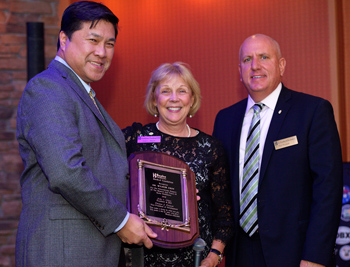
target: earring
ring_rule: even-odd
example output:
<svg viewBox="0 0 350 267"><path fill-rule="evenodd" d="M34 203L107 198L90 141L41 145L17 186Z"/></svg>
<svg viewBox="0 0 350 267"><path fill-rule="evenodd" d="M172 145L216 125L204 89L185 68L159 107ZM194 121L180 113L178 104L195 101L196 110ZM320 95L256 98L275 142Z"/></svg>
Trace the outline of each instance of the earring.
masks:
<svg viewBox="0 0 350 267"><path fill-rule="evenodd" d="M189 117L190 118L194 117L190 114Z"/></svg>
<svg viewBox="0 0 350 267"><path fill-rule="evenodd" d="M154 114L154 117L158 117L158 115L156 114Z"/></svg>

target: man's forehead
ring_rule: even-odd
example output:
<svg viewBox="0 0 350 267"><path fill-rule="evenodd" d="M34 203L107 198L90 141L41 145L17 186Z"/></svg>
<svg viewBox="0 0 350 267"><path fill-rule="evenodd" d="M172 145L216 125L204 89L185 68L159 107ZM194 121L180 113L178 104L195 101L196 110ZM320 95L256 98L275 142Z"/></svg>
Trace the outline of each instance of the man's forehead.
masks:
<svg viewBox="0 0 350 267"><path fill-rule="evenodd" d="M271 42L257 42L251 41L253 42L247 42L242 45L241 54L241 56L258 55L271 55L277 52L275 48Z"/></svg>
<svg viewBox="0 0 350 267"><path fill-rule="evenodd" d="M91 21L87 22L83 22L82 25L81 30L83 30L84 31L86 35L90 36L101 37L107 34L112 36L108 39L115 40L114 33L114 29L112 24L111 23L103 21L99 21L94 23L93 25ZM110 24L110 28L109 29L109 24Z"/></svg>

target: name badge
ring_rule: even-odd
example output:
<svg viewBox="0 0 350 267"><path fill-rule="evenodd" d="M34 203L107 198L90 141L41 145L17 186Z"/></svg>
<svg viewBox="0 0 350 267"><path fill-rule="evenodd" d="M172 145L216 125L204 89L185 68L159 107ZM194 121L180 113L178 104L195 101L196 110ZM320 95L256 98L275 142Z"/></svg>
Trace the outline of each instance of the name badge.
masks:
<svg viewBox="0 0 350 267"><path fill-rule="evenodd" d="M275 149L277 150L291 146L299 144L298 143L297 136L293 136L291 137L275 141L274 142Z"/></svg>
<svg viewBox="0 0 350 267"><path fill-rule="evenodd" d="M137 141L137 143L160 143L161 141L161 136L138 136Z"/></svg>

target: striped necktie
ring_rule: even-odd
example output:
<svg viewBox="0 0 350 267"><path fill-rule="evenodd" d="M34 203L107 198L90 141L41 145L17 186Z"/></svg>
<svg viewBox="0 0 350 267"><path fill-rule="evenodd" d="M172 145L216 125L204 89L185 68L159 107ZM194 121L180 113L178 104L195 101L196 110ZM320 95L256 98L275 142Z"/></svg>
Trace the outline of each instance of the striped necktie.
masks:
<svg viewBox="0 0 350 267"><path fill-rule="evenodd" d="M98 107L94 97L93 91L94 90L90 89L89 94L90 98L92 99L94 104L101 115L102 115L101 111L100 111L99 107Z"/></svg>
<svg viewBox="0 0 350 267"><path fill-rule="evenodd" d="M240 207L240 224L244 231L251 237L258 229L257 212L257 197L259 178L259 169L260 155L259 151L260 135L260 113L264 105L265 104L260 103L253 105L254 112L248 134L246 146L243 170L243 174L241 194Z"/></svg>

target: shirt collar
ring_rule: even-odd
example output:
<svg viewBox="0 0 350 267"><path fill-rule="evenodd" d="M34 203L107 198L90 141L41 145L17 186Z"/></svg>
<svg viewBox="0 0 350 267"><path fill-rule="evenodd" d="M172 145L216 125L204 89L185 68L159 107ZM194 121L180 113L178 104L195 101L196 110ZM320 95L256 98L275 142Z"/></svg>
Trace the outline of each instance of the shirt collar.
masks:
<svg viewBox="0 0 350 267"><path fill-rule="evenodd" d="M89 93L91 89L92 91L92 93L95 98L95 92L92 90L91 86L81 79L75 72L68 64L64 59L56 55L55 60L56 60L63 64L71 70L73 71L73 72L78 78L84 87L88 94Z"/></svg>
<svg viewBox="0 0 350 267"><path fill-rule="evenodd" d="M261 103L262 103L269 108L273 110L275 109L277 102L279 96L282 88L282 83L279 83L279 84L275 90L273 92L260 102ZM247 104L246 113L251 109L254 104L256 104L249 94Z"/></svg>

